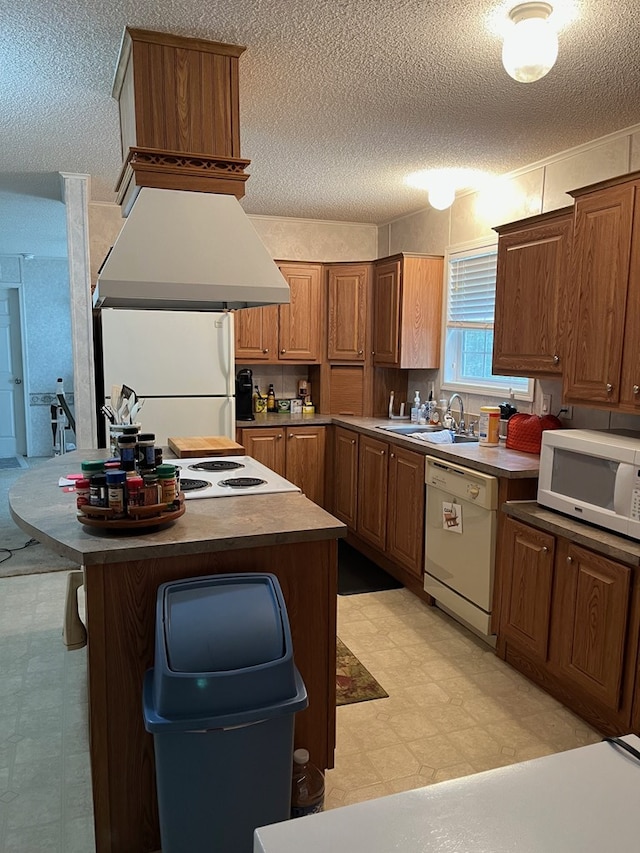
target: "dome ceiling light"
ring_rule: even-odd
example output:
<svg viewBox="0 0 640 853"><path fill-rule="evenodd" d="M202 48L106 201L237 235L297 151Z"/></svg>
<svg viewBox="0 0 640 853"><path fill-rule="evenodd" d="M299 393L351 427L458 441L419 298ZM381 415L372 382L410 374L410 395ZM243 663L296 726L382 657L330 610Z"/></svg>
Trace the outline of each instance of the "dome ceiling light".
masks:
<svg viewBox="0 0 640 853"><path fill-rule="evenodd" d="M525 2L510 9L509 16L513 23L505 34L502 53L502 62L507 73L516 81L526 83L537 81L546 75L554 65L558 54L558 38L556 28L550 19L554 8L547 2Z"/></svg>

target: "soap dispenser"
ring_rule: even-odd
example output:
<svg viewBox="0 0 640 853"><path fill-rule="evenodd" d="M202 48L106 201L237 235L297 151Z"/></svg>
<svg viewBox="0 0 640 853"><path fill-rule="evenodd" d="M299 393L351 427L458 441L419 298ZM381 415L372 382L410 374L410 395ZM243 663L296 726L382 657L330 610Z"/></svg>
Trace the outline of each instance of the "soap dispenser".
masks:
<svg viewBox="0 0 640 853"><path fill-rule="evenodd" d="M410 413L410 421L413 423L417 423L419 418L419 412L421 404L420 395L418 390L416 390Z"/></svg>

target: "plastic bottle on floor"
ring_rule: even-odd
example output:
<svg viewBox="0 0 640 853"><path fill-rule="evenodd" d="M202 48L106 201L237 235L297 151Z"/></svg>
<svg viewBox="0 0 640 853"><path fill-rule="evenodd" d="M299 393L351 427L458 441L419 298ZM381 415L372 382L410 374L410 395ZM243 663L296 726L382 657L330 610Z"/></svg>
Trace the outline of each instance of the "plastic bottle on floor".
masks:
<svg viewBox="0 0 640 853"><path fill-rule="evenodd" d="M293 756L292 787L291 817L295 818L323 811L324 807L324 775L309 759L308 749L300 748L294 751Z"/></svg>

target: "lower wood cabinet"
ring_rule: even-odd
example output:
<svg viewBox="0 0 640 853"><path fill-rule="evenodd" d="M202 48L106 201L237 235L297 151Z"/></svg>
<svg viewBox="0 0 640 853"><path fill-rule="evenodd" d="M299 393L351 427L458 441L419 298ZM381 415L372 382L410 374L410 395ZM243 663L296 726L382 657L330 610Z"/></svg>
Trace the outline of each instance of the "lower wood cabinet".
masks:
<svg viewBox="0 0 640 853"><path fill-rule="evenodd" d="M299 487L309 499L324 507L325 499L325 453L326 427L300 426L263 427L238 429L239 435L238 440L245 448L246 453Z"/></svg>
<svg viewBox="0 0 640 853"><path fill-rule="evenodd" d="M501 561L502 603L498 636L498 654L542 686L598 729L608 734L628 733L640 724L640 689L636 684L640 630L640 582L638 570L598 554L565 539L508 518L505 523Z"/></svg>
<svg viewBox="0 0 640 853"><path fill-rule="evenodd" d="M423 455L351 430L335 426L333 440L333 514L349 527L348 541L416 592L421 594L424 556L425 492L424 472L425 459Z"/></svg>

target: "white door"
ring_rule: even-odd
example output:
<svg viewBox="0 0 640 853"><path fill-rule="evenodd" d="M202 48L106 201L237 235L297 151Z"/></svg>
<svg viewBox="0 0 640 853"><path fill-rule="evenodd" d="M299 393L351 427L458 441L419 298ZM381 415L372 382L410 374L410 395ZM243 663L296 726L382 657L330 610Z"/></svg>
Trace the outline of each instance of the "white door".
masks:
<svg viewBox="0 0 640 853"><path fill-rule="evenodd" d="M25 419L21 348L19 301L17 288L0 287L0 458L6 458L26 453Z"/></svg>

